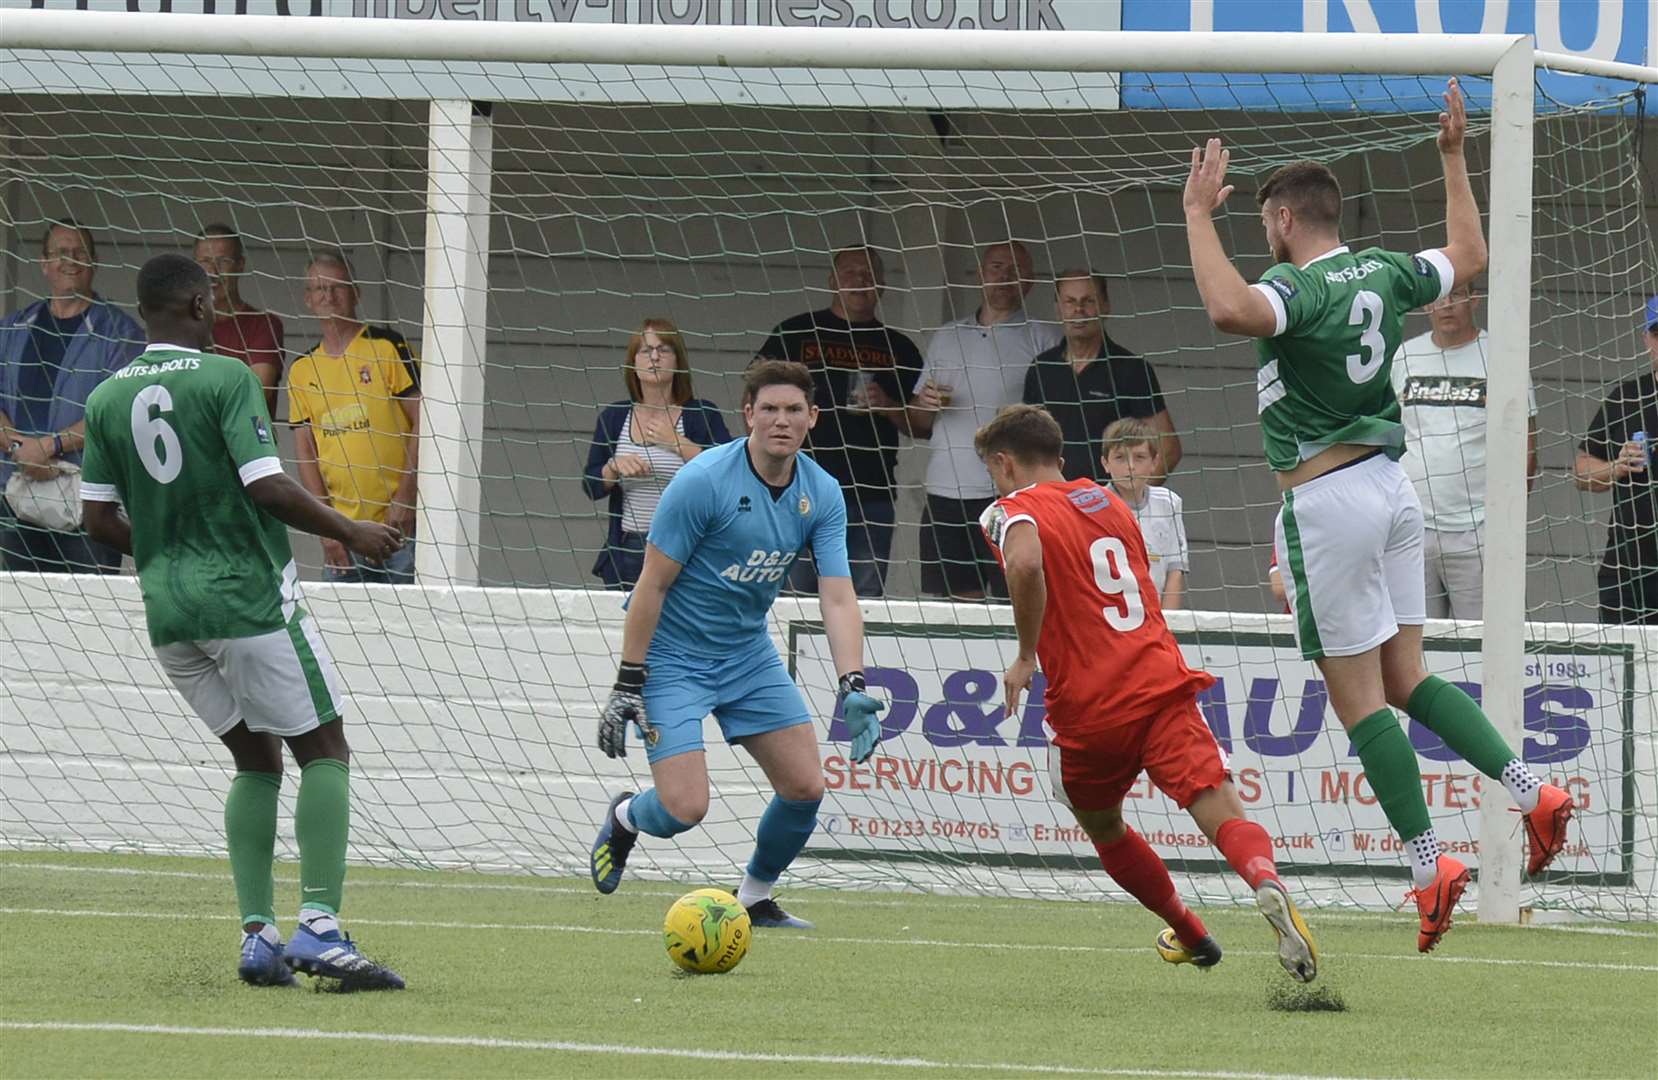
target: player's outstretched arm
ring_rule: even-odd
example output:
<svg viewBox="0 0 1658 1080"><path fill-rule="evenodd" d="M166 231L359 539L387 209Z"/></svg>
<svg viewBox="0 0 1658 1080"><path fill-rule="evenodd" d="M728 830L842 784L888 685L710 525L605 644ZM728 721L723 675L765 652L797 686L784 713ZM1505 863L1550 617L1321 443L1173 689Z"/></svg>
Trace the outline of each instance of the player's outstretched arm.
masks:
<svg viewBox="0 0 1658 1080"><path fill-rule="evenodd" d="M1004 676L1006 714L1013 715L1017 710L1021 696L1029 687L1037 665L1037 647L1045 612L1047 598L1041 545L1036 526L1027 520L1014 522L1007 530L1000 545L1018 639L1018 655Z"/></svg>
<svg viewBox="0 0 1658 1080"><path fill-rule="evenodd" d="M383 560L396 553L402 543L402 534L397 530L376 522L352 520L323 503L284 473L278 472L258 479L247 485L246 491L257 506L293 529L342 543L351 551L370 559Z"/></svg>
<svg viewBox="0 0 1658 1080"><path fill-rule="evenodd" d="M1446 110L1439 115L1439 133L1437 141L1443 163L1446 197L1447 243L1443 251L1453 268L1456 282L1470 281L1486 268L1488 251L1482 228L1479 209L1475 200L1467 170L1464 147L1467 122L1465 105L1457 79L1451 78L1444 96Z"/></svg>
<svg viewBox="0 0 1658 1080"><path fill-rule="evenodd" d="M1232 185L1224 184L1229 155L1218 138L1211 138L1203 149L1193 148L1191 167L1183 195L1188 240L1195 281L1212 324L1224 332L1259 338L1272 336L1277 327L1276 315L1269 301L1250 287L1227 257L1211 216L1234 190Z"/></svg>
<svg viewBox="0 0 1658 1080"><path fill-rule="evenodd" d="M863 669L863 625L861 609L850 577L821 577L819 581L820 607L832 657L839 680L838 695L839 703L852 740L850 757L856 762L863 762L871 756L881 733L877 716L887 706L868 694Z"/></svg>

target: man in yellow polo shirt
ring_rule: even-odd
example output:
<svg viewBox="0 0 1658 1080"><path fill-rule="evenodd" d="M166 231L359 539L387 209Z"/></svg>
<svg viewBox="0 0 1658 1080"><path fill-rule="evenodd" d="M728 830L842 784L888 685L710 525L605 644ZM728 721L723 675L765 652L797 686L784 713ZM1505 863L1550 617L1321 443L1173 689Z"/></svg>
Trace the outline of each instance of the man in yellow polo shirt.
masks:
<svg viewBox="0 0 1658 1080"><path fill-rule="evenodd" d="M307 268L305 298L307 309L321 321L322 341L293 364L289 374L290 423L294 425L301 483L313 494L352 520L380 522L400 530L409 539L397 553L382 563L369 562L333 540L322 540L325 560L332 580L400 584L413 582L420 398L417 361L403 337L390 327L368 325L357 318L358 293L350 266L342 252L316 255Z"/></svg>

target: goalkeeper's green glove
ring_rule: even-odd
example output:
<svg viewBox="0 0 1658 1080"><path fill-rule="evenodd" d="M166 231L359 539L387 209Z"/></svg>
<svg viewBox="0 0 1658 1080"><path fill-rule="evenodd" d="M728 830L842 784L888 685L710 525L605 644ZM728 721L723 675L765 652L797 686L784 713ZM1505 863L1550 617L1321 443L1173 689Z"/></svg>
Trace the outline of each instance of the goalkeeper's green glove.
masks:
<svg viewBox="0 0 1658 1080"><path fill-rule="evenodd" d="M867 694L864 673L859 670L840 675L839 683L838 704L851 738L850 760L860 763L868 760L881 736L881 727L877 715L886 708L886 704Z"/></svg>

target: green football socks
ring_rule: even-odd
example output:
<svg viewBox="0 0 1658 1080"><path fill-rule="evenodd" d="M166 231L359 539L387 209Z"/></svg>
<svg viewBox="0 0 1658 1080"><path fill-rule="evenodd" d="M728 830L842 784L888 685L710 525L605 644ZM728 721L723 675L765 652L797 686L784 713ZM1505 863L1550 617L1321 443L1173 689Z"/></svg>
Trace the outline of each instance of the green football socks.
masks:
<svg viewBox="0 0 1658 1080"><path fill-rule="evenodd" d="M1477 703L1462 689L1437 676L1428 675L1411 694L1405 710L1412 718L1442 739L1449 748L1488 777L1501 780L1504 768L1518 757L1492 725Z"/></svg>
<svg viewBox="0 0 1658 1080"><path fill-rule="evenodd" d="M1415 750L1390 710L1384 708L1364 718L1348 732L1355 751L1363 764L1369 784L1393 829L1406 843L1428 832L1431 826Z"/></svg>
<svg viewBox="0 0 1658 1080"><path fill-rule="evenodd" d="M272 874L279 794L282 782L281 773L239 772L233 778L225 800L224 823L231 868L243 925L261 923L274 924L273 878Z"/></svg>
<svg viewBox="0 0 1658 1080"><path fill-rule="evenodd" d="M295 835L300 852L301 910L317 910L337 915L341 906L346 868L345 860L349 826L349 770L345 762L324 757L303 766L295 813Z"/></svg>

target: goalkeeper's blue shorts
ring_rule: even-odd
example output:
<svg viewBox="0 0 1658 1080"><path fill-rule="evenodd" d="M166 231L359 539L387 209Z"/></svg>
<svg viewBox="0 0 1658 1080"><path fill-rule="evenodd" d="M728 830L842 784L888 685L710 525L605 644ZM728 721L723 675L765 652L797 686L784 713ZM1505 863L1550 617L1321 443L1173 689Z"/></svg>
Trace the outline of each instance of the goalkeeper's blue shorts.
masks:
<svg viewBox="0 0 1658 1080"><path fill-rule="evenodd" d="M655 743L646 738L647 758L651 762L704 748L703 719L713 713L727 742L811 722L804 698L769 641L764 652L748 652L720 661L652 654L648 658L649 673L643 693L647 716L657 735Z"/></svg>

